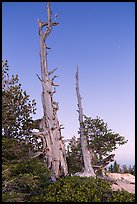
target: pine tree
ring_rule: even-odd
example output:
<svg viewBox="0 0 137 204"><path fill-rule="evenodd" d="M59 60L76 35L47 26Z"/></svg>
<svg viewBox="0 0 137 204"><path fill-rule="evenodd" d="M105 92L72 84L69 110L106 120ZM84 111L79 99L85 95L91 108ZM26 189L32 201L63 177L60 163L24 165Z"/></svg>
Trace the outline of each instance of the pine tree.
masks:
<svg viewBox="0 0 137 204"><path fill-rule="evenodd" d="M83 170L83 165L82 154L80 145L79 138L78 141L74 135L70 141L68 145L67 154L67 158L68 170L69 174L73 174L77 172L79 172Z"/></svg>
<svg viewBox="0 0 137 204"><path fill-rule="evenodd" d="M2 62L2 130L3 135L9 137L15 137L19 139L24 139L31 136L30 135L30 134L33 128L33 123L32 114L35 114L36 108L35 109L36 104L35 100L30 101L29 96L21 87L21 84L19 83L19 79L18 75L10 77L8 72L9 70L7 60Z"/></svg>
<svg viewBox="0 0 137 204"><path fill-rule="evenodd" d="M115 161L114 160L113 172L115 173L119 173L120 169L119 171L119 164Z"/></svg>
<svg viewBox="0 0 137 204"><path fill-rule="evenodd" d="M133 165L132 169L132 173L135 177L135 165Z"/></svg>
<svg viewBox="0 0 137 204"><path fill-rule="evenodd" d="M126 165L124 165L126 164L122 165L122 172L124 173L128 173L128 170Z"/></svg>
<svg viewBox="0 0 137 204"><path fill-rule="evenodd" d="M113 172L113 165L111 164L109 168L109 170L112 174Z"/></svg>
<svg viewBox="0 0 137 204"><path fill-rule="evenodd" d="M125 140L124 136L122 136L118 133L114 133L110 128L109 130L107 123L106 123L99 117L98 117L94 119L90 117L85 116L84 119L84 130L87 137L88 145L89 149L91 148L93 153L93 157L96 159L96 163L101 162L103 158L109 155L113 150L117 149L118 145L124 145L129 140Z"/></svg>

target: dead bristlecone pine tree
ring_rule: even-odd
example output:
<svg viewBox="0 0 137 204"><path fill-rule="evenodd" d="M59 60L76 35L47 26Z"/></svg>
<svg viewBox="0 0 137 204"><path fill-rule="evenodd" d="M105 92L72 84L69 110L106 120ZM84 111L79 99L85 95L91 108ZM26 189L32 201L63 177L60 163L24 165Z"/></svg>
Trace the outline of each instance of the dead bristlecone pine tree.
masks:
<svg viewBox="0 0 137 204"><path fill-rule="evenodd" d="M83 177L94 177L96 176L94 172L94 170L91 164L91 155L88 149L86 135L84 134L84 130L83 115L83 111L82 107L81 98L79 91L79 84L78 71L78 67L77 65L76 78L76 91L78 103L79 122L80 124L80 141L82 153L83 160L84 166L84 170L83 172L79 172L75 173L75 175Z"/></svg>
<svg viewBox="0 0 137 204"><path fill-rule="evenodd" d="M43 146L43 150L42 154L44 155L44 159L48 167L51 171L52 176L51 177L52 181L55 181L58 177L62 176L66 176L68 174L68 170L66 158L65 147L62 138L61 134L61 130L62 126L59 123L57 116L57 112L59 108L58 103L54 101L53 96L56 91L55 90L55 86L59 86L58 85L54 83L54 79L58 76L52 76L52 75L57 68L53 70L48 71L47 56L47 49L51 49L46 46L46 41L54 26L58 25L58 23L56 22L52 22L51 18L52 12L50 7L50 3L48 1L47 6L47 10L48 22L45 22L38 20L39 31L40 43L40 52L41 74L41 79L38 75L38 77L42 84L42 102L44 114L43 118L40 120L39 125L39 132L33 132L33 135L38 138L41 138ZM42 31L44 27L46 27L46 31Z"/></svg>

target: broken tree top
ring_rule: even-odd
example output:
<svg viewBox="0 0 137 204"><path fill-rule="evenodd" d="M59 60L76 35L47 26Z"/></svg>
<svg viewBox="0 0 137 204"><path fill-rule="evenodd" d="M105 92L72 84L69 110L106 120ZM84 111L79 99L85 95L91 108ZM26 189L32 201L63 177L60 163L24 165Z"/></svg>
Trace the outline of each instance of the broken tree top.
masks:
<svg viewBox="0 0 137 204"><path fill-rule="evenodd" d="M47 5L48 20L47 22L43 22L38 19L39 33L43 34L43 38L44 42L46 40L52 29L52 26L55 26L59 24L56 22L57 14L55 14L55 22L52 22L51 18L52 14L52 12L50 6L50 2L48 2ZM43 33L42 30L42 28L45 26L47 26L47 28L45 32Z"/></svg>

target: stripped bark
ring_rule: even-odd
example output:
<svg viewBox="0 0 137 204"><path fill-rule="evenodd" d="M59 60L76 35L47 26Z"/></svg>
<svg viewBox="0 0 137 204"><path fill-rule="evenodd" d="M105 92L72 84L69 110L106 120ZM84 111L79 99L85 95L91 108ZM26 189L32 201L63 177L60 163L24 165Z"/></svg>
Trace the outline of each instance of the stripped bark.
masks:
<svg viewBox="0 0 137 204"><path fill-rule="evenodd" d="M59 108L58 103L53 100L53 95L55 92L55 90L52 90L53 86L57 86L58 85L54 83L54 79L58 76L53 76L50 80L50 75L54 73L54 71L58 68L56 68L52 71L48 71L47 56L47 49L49 49L46 45L46 41L49 35L52 30L52 27L57 25L59 23L55 22L52 22L51 17L52 11L51 13L50 5L49 1L47 4L48 22L42 22L38 20L39 31L40 43L40 51L41 73L41 79L38 77L42 83L42 102L44 114L44 116L41 121L41 127L42 131L40 134L43 142L43 153L45 156L45 160L49 169L51 169L53 181L54 180L60 176L64 176L68 174L68 171L66 159L64 144L62 140L60 127L59 122L57 116L57 112ZM46 30L44 33L42 30L46 25ZM38 135L39 134L35 133L34 134L38 136Z"/></svg>
<svg viewBox="0 0 137 204"><path fill-rule="evenodd" d="M91 164L91 156L87 146L87 141L85 133L84 135L84 130L83 115L83 111L81 101L81 97L79 91L79 86L78 71L78 67L77 65L76 78L76 91L78 103L77 105L78 105L79 118L80 128L80 140L82 152L83 159L84 165L84 172L81 173L81 172L76 173L76 175L83 176L91 177L89 176L95 177L94 169L93 168Z"/></svg>

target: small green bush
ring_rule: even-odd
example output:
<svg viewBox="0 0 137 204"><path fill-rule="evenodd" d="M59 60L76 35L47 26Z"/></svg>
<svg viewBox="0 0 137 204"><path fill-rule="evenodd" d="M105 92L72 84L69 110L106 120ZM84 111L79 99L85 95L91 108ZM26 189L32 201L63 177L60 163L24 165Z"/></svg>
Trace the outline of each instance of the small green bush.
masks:
<svg viewBox="0 0 137 204"><path fill-rule="evenodd" d="M22 193L20 193L12 191L10 192L6 192L3 194L2 195L2 201L5 202L24 202L25 200L25 198L26 194Z"/></svg>
<svg viewBox="0 0 137 204"><path fill-rule="evenodd" d="M28 147L29 146L24 143L17 142L15 139L9 138L3 138L3 142L2 143L3 147L3 151L2 158L3 156L2 175L2 201L5 202L25 202L29 201L30 197L34 195L38 195L42 193L43 191L42 189L48 185L50 175L50 171L47 168L44 162L37 158L30 159L28 152Z"/></svg>
<svg viewBox="0 0 137 204"><path fill-rule="evenodd" d="M107 200L110 202L135 202L135 194L127 192L128 191L122 190L116 190L118 191L114 191L112 194L111 198Z"/></svg>
<svg viewBox="0 0 137 204"><path fill-rule="evenodd" d="M46 188L44 188L43 195L38 196L34 196L31 200L31 202L37 201L38 202L116 202L114 201L121 202L133 202L134 200L134 194L129 193L125 191L119 191L113 192L110 183L104 180L97 178L98 179L90 178L86 178L88 177L82 178L77 176L73 176L71 177L70 176L63 178L59 178L56 182L51 184Z"/></svg>
<svg viewBox="0 0 137 204"><path fill-rule="evenodd" d="M53 202L51 201L60 202L69 202L73 201L78 202L101 202L104 198L104 194L109 192L111 188L109 183L100 179L88 178L83 178L76 176L72 176L74 177L67 177L62 179L58 179L58 180L56 183L52 184L49 185L48 189L45 190L45 194L44 199L46 202Z"/></svg>

